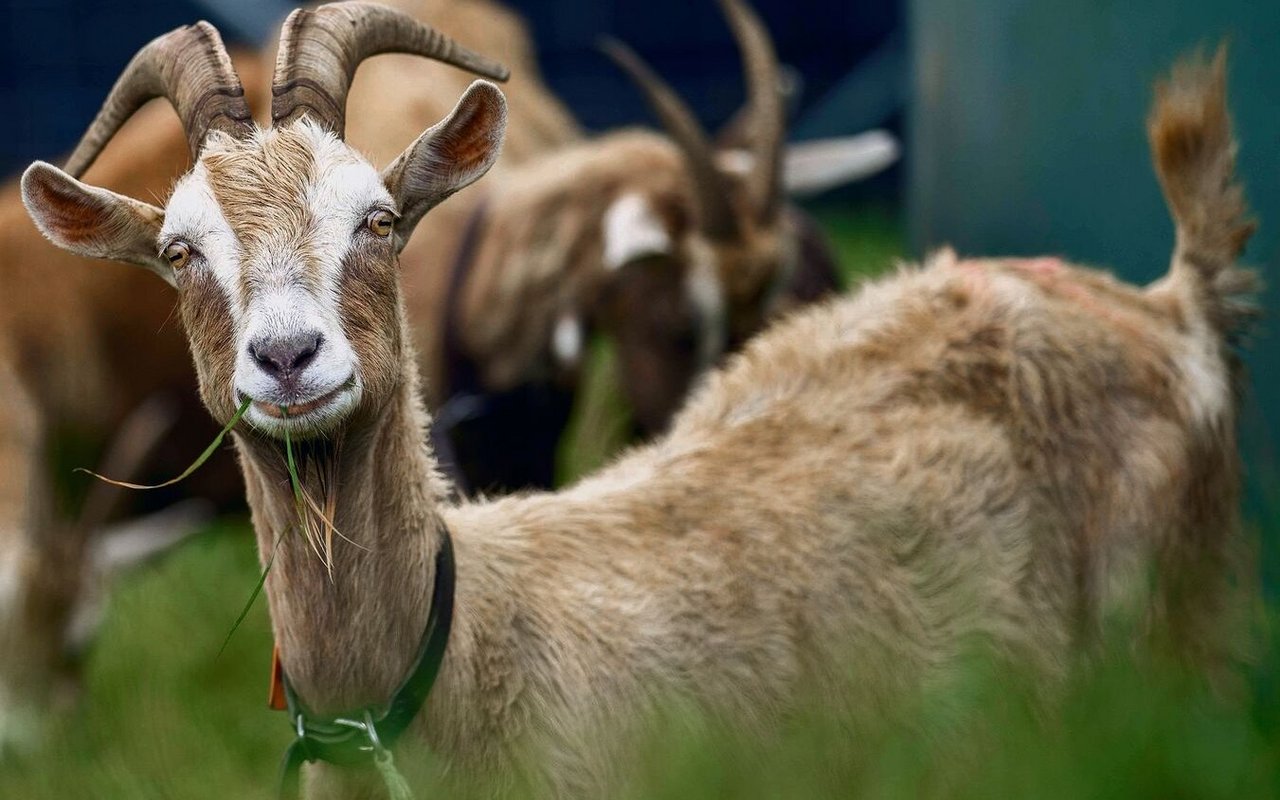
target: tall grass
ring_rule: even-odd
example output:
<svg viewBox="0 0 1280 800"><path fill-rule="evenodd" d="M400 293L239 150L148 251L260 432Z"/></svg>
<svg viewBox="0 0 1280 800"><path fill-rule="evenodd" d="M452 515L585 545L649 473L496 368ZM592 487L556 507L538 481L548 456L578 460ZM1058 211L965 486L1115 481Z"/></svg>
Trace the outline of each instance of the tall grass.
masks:
<svg viewBox="0 0 1280 800"><path fill-rule="evenodd" d="M1104 662L1068 683L1054 711L1046 713L1023 694L1020 683L977 659L954 682L921 704L919 712L884 731L860 732L831 710L831 698L816 696L775 735L760 739L695 716L667 716L631 750L629 798L807 798L811 797L946 798L1267 798L1280 796L1280 702L1258 687L1233 700L1218 699L1196 679L1167 666L1125 658ZM278 757L290 738L285 715L265 709L271 641L265 607L256 606L220 657L217 650L259 568L248 528L240 523L219 525L127 583L115 596L99 643L88 666L88 701L79 715L61 726L45 752L0 766L0 798L272 798ZM1257 676L1274 676L1280 668L1280 654L1273 646L1255 666ZM450 797L483 796L481 791L450 785ZM442 796L428 786L421 797Z"/></svg>

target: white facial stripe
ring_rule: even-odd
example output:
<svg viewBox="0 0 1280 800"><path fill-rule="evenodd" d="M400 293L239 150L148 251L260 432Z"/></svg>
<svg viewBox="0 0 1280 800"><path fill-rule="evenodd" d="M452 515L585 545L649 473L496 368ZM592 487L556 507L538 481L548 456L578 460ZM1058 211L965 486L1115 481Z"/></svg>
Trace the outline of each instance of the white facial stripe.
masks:
<svg viewBox="0 0 1280 800"><path fill-rule="evenodd" d="M323 303L301 285L292 285L255 294L237 350L235 389L252 398L266 401L272 399L301 401L325 394L345 382L356 369L357 359L341 328L336 310ZM249 351L249 343L284 340L315 335L321 337L321 344L313 361L306 367L297 383L295 397L280 398L276 378L261 369Z"/></svg>
<svg viewBox="0 0 1280 800"><path fill-rule="evenodd" d="M575 366L581 357L583 341L583 332L581 322L575 314L565 314L560 317L554 329L552 339L552 347L554 355L565 366Z"/></svg>
<svg viewBox="0 0 1280 800"><path fill-rule="evenodd" d="M654 212L648 200L642 194L630 192L616 199L604 215L603 226L604 265L607 270L615 270L636 259L645 256L670 253L672 249L671 237L660 217Z"/></svg>
<svg viewBox="0 0 1280 800"><path fill-rule="evenodd" d="M276 395L275 379L258 368L248 350L249 342L317 333L324 341L315 360L307 367L297 393L303 398L323 394L346 381L356 370L359 362L341 327L341 287L343 266L365 215L374 205L394 206L376 170L331 133L304 120L299 129L306 137L313 157L312 179L300 200L306 205L310 226L305 233L307 268L313 271L319 291L313 291L301 275L290 275L289 265L303 264L296 249L302 243L282 240L271 242L252 271L256 274L285 277L285 281L271 280L272 290L255 295L240 352L236 381L239 390L257 399Z"/></svg>
<svg viewBox="0 0 1280 800"><path fill-rule="evenodd" d="M203 261L226 296L233 320L238 325L244 313L243 299L239 290L240 272L240 250L237 239L213 194L208 182L208 174L203 164L198 164L179 181L167 205L159 245L163 245L172 238L181 238L194 246L204 256Z"/></svg>
<svg viewBox="0 0 1280 800"><path fill-rule="evenodd" d="M314 179L307 189L305 198L314 226L309 233L314 258L318 258L321 282L335 307L339 301L339 290L343 263L351 247L353 236L369 210L378 204L394 210L394 203L376 170L330 132L304 121L305 131L311 141L314 155Z"/></svg>
<svg viewBox="0 0 1280 800"><path fill-rule="evenodd" d="M686 290L690 299L702 319L702 338L699 351L700 361L704 368L713 364L725 348L725 311L724 294L714 251L701 237L691 237L689 241L690 263L686 279Z"/></svg>

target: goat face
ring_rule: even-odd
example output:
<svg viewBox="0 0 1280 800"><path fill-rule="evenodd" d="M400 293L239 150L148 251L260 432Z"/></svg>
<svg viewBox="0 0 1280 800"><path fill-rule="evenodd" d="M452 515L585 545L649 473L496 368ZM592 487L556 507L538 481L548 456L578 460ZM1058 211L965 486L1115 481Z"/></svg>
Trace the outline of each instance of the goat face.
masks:
<svg viewBox="0 0 1280 800"><path fill-rule="evenodd" d="M712 236L698 223L699 210L691 194L635 191L622 192L606 209L603 221L603 261L605 276L596 324L617 343L622 384L643 433L661 431L699 373L715 363L729 347L734 349L763 327L776 308L797 263L794 231L789 228L790 217L784 214L766 224L757 224L750 213L741 213L737 233L731 237ZM650 159L654 165L668 165L674 178L683 174L683 164L678 159ZM747 208L742 192L737 192L735 207ZM729 176L725 175L725 185L738 189ZM651 174L636 182L655 183Z"/></svg>
<svg viewBox="0 0 1280 800"><path fill-rule="evenodd" d="M330 130L303 115L289 124L239 137L214 132L208 138L193 169L179 181L164 211L83 183L47 164L37 163L23 176L24 197L36 223L55 243L87 255L111 255L144 264L176 286L204 401L217 420L226 421L248 400L247 422L270 437L327 435L362 410L377 411L400 383L404 344L398 285L398 254L418 219L435 204L481 176L497 157L505 120L505 101L494 85L477 81L447 119L427 131L381 174Z"/></svg>
<svg viewBox="0 0 1280 800"><path fill-rule="evenodd" d="M638 429L647 436L664 430L699 373L721 352L723 338L720 328L720 290L714 276L689 269L687 264L662 254L632 261L611 275L596 306L597 326L611 338L617 351L619 378Z"/></svg>
<svg viewBox="0 0 1280 800"><path fill-rule="evenodd" d="M290 127L268 131L245 140L213 137L196 167L178 183L167 207L157 247L172 263L206 403L218 417L228 417L245 400L252 401L246 419L264 432L322 433L357 407L367 386L374 402L388 391L388 365L399 363L396 317L395 249L391 238L396 205L375 169L329 132L303 119Z"/></svg>

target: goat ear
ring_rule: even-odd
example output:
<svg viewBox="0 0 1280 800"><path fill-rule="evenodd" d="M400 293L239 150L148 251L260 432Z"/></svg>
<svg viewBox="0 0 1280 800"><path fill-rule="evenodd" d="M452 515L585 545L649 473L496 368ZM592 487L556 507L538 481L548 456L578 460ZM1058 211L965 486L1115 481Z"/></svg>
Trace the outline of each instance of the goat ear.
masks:
<svg viewBox="0 0 1280 800"><path fill-rule="evenodd" d="M857 135L800 142L787 145L784 157L783 171L784 185L787 193L796 196L811 195L870 177L882 171L897 161L900 151L896 138L884 130L873 130Z"/></svg>
<svg viewBox="0 0 1280 800"><path fill-rule="evenodd" d="M382 179L400 208L401 218L397 227L398 243L401 248L406 244L416 224L427 211L454 193L482 177L497 159L505 131L507 111L505 97L495 85L486 81L476 81L465 93L449 116L426 131L382 172Z"/></svg>
<svg viewBox="0 0 1280 800"><path fill-rule="evenodd" d="M21 183L23 201L36 226L53 244L81 256L130 262L150 269L171 285L175 284L172 268L156 253L156 242L164 220L163 210L140 201L83 183L48 163L37 161L24 172Z"/></svg>

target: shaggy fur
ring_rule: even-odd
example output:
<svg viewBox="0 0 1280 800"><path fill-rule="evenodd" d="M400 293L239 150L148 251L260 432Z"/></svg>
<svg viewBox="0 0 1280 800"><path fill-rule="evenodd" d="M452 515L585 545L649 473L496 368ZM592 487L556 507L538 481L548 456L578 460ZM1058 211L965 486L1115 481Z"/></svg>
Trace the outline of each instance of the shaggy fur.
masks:
<svg viewBox="0 0 1280 800"><path fill-rule="evenodd" d="M446 528L456 543L457 593L454 629L439 681L416 725L421 737L462 774L526 780L556 796L608 796L618 784L623 731L659 698L678 697L749 727L774 724L801 687L833 686L852 651L862 680L848 704L878 712L948 679L975 641L1051 680L1093 647L1106 620L1123 616L1199 666L1221 663L1226 578L1239 490L1232 366L1226 352L1230 299L1219 276L1236 270L1244 205L1216 205L1236 196L1220 64L1183 66L1157 100L1152 127L1157 164L1178 224L1178 244L1168 278L1144 290L1052 258L961 260L948 252L863 288L857 295L795 316L757 339L698 390L667 436L564 492L456 505L436 472L393 256L372 253L351 271L380 282L379 293L361 296L383 315L346 319L367 390L356 412L323 438L304 445L308 476L324 472L335 524L352 542L335 541L335 575L295 536L297 508L285 477L282 442L247 430L235 434L262 558L274 561L265 587L284 665L306 706L321 714L382 703L409 668L427 610L435 554ZM369 777L321 766L309 769L311 797L362 797ZM226 355L198 330L191 330L192 351L203 377ZM248 158L281 137L239 142ZM1174 129L1182 157L1159 156Z"/></svg>
<svg viewBox="0 0 1280 800"><path fill-rule="evenodd" d="M1060 674L1113 615L1138 620L1197 664L1220 659L1223 588L1239 490L1232 393L1223 335L1193 322L1217 315L1225 299L1176 257L1168 280L1145 291L1054 259L960 260L947 253L865 288L856 296L798 316L761 337L696 394L667 437L565 492L452 507L417 436L427 420L418 403L412 361L403 361L401 392L372 424L349 428L339 469L338 526L372 551L345 546L343 577L335 586L296 544L282 543L268 590L287 668L307 701L327 711L381 700L407 668L425 606L441 524L454 536L458 563L457 618L443 673L418 725L428 743L460 768L501 775L531 769L535 784L562 796L606 796L618 777L614 731L656 697L671 692L748 724L768 724L801 686L823 685L852 646L870 703L944 682L974 639L1049 676ZM292 502L280 483L278 445L245 442L242 449L262 548L288 522ZM1161 178L1216 189L1232 182L1220 159L1197 159ZM1178 73L1179 88L1207 106L1221 102L1220 75L1201 67ZM350 797L356 778L313 769L315 797ZM1183 132L1206 155L1230 139L1211 121ZM1223 228L1191 229L1179 222L1180 249L1222 241ZM530 765L517 757L528 746L537 754ZM1233 228L1243 221L1231 213L1220 224ZM1161 100L1156 120L1173 112Z"/></svg>

